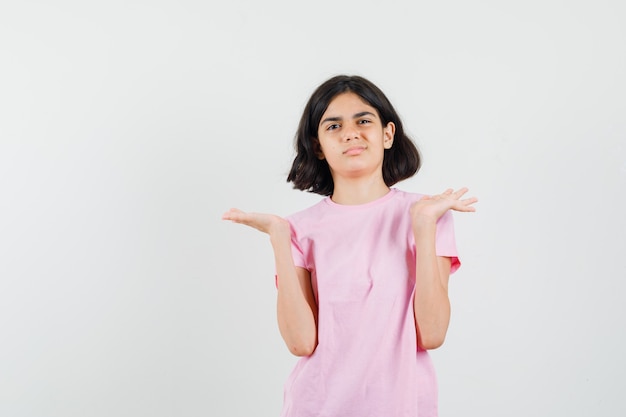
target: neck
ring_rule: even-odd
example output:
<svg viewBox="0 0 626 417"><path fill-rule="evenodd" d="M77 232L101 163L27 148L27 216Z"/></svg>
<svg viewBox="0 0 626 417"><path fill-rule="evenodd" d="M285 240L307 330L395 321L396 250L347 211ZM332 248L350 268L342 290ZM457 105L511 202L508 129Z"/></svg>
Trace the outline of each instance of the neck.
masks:
<svg viewBox="0 0 626 417"><path fill-rule="evenodd" d="M356 205L368 203L382 197L388 193L390 189L384 182L381 176L374 178L357 178L353 179L347 178L337 178L334 182L334 190L331 198L336 203L344 205Z"/></svg>

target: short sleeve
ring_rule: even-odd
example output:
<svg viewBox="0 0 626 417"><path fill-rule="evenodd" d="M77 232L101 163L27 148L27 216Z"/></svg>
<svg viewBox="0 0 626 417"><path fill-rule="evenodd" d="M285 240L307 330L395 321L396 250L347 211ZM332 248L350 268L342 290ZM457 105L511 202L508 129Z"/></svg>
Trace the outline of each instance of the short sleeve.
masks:
<svg viewBox="0 0 626 417"><path fill-rule="evenodd" d="M436 252L437 256L442 256L451 258L451 267L450 274L454 273L461 265L458 255L455 238L453 217L451 211L447 211L443 216L441 216L437 223L436 238Z"/></svg>
<svg viewBox="0 0 626 417"><path fill-rule="evenodd" d="M299 244L297 238L297 234L294 228L293 223L290 222L291 236L291 250L293 261L295 266L307 269L305 257L304 253ZM275 284L278 288L278 276L275 272Z"/></svg>
<svg viewBox="0 0 626 417"><path fill-rule="evenodd" d="M293 223L290 223L291 227L291 249L294 265L297 267L307 268L305 256L303 251L298 241L298 235L294 226Z"/></svg>

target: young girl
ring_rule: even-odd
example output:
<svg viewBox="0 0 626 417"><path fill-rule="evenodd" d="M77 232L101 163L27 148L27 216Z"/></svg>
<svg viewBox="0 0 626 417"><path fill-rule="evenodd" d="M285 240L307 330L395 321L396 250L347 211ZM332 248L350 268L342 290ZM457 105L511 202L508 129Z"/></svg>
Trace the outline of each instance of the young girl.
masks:
<svg viewBox="0 0 626 417"><path fill-rule="evenodd" d="M459 267L450 210L473 212L476 198L461 199L467 189L451 190L432 196L409 193L390 187L416 173L420 165L419 151L404 132L401 120L384 94L371 82L359 76L335 76L319 86L306 104L296 136L297 154L287 179L297 188L327 196L317 204L285 219L271 214L249 213L233 208L223 215L223 219L253 227L269 235L276 262L277 310L279 330L289 350L301 358L286 383L282 417L420 417L437 415L437 390L435 372L426 350L439 347L444 341L450 317L448 276Z"/></svg>

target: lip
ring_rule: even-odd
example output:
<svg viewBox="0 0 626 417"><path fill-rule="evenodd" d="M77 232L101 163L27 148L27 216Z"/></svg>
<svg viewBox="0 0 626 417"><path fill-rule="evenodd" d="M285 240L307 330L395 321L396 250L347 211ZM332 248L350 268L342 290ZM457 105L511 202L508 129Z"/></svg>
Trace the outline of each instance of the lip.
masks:
<svg viewBox="0 0 626 417"><path fill-rule="evenodd" d="M361 154L366 148L365 146L360 145L358 146L353 146L347 149L343 152L344 155L353 156Z"/></svg>

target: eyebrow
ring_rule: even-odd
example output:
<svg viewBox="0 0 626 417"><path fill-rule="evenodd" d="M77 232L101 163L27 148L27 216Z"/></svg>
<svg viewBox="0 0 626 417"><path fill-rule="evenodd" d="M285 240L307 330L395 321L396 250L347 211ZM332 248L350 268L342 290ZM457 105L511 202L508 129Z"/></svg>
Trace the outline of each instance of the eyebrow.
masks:
<svg viewBox="0 0 626 417"><path fill-rule="evenodd" d="M375 117L377 116L373 113L369 111L365 111L354 114L352 118L355 119L368 115L370 115ZM328 122L334 122L344 120L340 117L328 117L321 121L320 124L322 124Z"/></svg>

